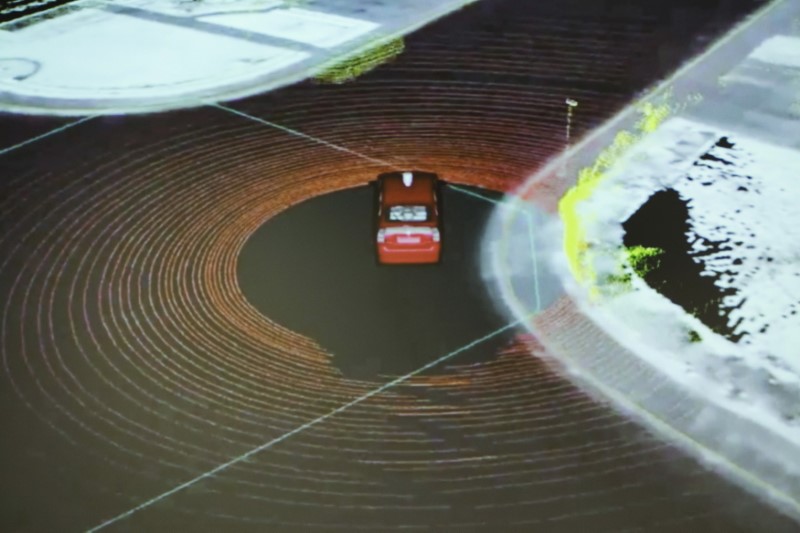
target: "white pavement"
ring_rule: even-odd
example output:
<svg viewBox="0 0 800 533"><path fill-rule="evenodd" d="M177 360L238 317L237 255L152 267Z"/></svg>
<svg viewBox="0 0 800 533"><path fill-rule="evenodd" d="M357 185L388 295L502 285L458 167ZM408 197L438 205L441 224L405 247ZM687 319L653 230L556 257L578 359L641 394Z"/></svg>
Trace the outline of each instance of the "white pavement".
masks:
<svg viewBox="0 0 800 533"><path fill-rule="evenodd" d="M0 23L0 111L54 115L114 114L161 111L235 99L256 94L308 78L334 62L404 35L475 0L388 0L375 2L364 0L79 0Z"/></svg>

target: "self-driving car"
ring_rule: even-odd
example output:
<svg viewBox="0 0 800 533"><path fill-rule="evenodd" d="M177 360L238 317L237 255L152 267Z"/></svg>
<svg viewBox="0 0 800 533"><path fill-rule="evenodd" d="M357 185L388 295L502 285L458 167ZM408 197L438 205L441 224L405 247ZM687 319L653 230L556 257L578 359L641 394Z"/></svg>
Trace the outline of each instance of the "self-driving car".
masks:
<svg viewBox="0 0 800 533"><path fill-rule="evenodd" d="M376 179L377 195L377 220L376 237L377 257L379 264L430 264L439 262L441 255L441 230L439 188L439 180L437 174L414 171L406 171L382 174Z"/></svg>

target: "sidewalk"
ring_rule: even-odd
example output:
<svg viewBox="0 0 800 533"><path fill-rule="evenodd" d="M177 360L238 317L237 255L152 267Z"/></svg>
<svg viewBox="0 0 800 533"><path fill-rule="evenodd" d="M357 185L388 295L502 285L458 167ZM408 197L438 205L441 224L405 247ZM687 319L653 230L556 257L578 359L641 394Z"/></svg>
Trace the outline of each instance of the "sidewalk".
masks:
<svg viewBox="0 0 800 533"><path fill-rule="evenodd" d="M225 101L253 95L305 79L336 62L406 34L475 0L445 0L432 3L424 0L78 0L0 23L0 111L30 114L66 115L140 113L188 107L207 101Z"/></svg>
<svg viewBox="0 0 800 533"><path fill-rule="evenodd" d="M549 266L561 279L567 294L532 322L531 329L557 359L557 366L602 399L796 519L800 517L800 371L796 348L800 342L800 267L797 243L800 145L800 0L779 0L768 5L638 102L587 136L531 178L518 193L559 220L539 233L540 254L553 249ZM724 338L634 275L627 286L619 282L625 222L657 191L676 190L689 207L687 241L696 251L692 258L724 293L731 323L745 338L737 343ZM527 310L513 283L497 284L518 319ZM581 169L581 182L570 208L565 208L564 192L575 185ZM512 228L514 212L509 210L500 226ZM573 241L563 238L570 231L579 237Z"/></svg>

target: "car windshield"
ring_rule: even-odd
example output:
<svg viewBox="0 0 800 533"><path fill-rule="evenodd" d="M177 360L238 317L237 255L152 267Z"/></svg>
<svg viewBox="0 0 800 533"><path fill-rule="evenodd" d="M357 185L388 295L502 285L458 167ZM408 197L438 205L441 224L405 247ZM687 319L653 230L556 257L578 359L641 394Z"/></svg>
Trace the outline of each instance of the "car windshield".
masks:
<svg viewBox="0 0 800 533"><path fill-rule="evenodd" d="M387 220L393 222L424 222L428 220L429 216L429 211L426 205L396 205L389 207L387 214Z"/></svg>

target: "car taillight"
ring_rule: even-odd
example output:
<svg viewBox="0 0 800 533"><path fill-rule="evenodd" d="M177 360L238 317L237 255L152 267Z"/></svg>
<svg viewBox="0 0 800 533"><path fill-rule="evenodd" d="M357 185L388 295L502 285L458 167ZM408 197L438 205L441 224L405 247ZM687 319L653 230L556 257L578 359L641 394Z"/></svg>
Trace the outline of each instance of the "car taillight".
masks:
<svg viewBox="0 0 800 533"><path fill-rule="evenodd" d="M436 242L440 242L440 232L438 228L433 228L432 233L433 241Z"/></svg>
<svg viewBox="0 0 800 533"><path fill-rule="evenodd" d="M385 237L386 233L385 229L380 229L377 233L377 242L381 243L385 242Z"/></svg>

